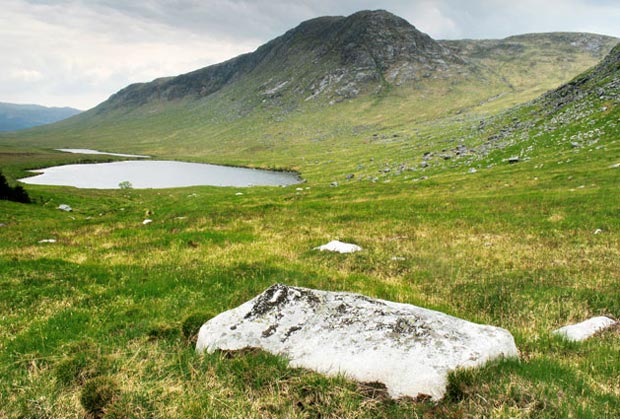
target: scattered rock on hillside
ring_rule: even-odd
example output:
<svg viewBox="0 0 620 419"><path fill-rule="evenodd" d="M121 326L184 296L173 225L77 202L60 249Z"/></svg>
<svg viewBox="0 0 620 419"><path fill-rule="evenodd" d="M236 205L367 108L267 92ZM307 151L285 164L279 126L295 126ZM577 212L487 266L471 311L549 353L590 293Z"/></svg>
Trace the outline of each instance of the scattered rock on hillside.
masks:
<svg viewBox="0 0 620 419"><path fill-rule="evenodd" d="M56 240L54 239L43 239L39 241L37 242L42 244L45 243L56 243Z"/></svg>
<svg viewBox="0 0 620 419"><path fill-rule="evenodd" d="M151 219L146 219L142 222L143 225L147 225L153 222L152 221Z"/></svg>
<svg viewBox="0 0 620 419"><path fill-rule="evenodd" d="M595 334L616 324L614 320L604 316L597 317L594 317L580 323L565 326L554 331L553 333L562 336L571 341L582 341L587 339Z"/></svg>
<svg viewBox="0 0 620 419"><path fill-rule="evenodd" d="M352 253L363 250L360 246L353 244L341 242L337 240L333 240L326 244L318 247L314 248L314 250L327 251L342 253Z"/></svg>
<svg viewBox="0 0 620 419"><path fill-rule="evenodd" d="M61 204L56 208L58 209L66 212L70 212L73 211L72 207L66 204Z"/></svg>
<svg viewBox="0 0 620 419"><path fill-rule="evenodd" d="M508 163L513 164L518 163L520 160L521 159L517 156L512 156L507 159Z"/></svg>
<svg viewBox="0 0 620 419"><path fill-rule="evenodd" d="M196 346L197 351L240 350L247 348L258 348L289 358L291 367L303 367L328 375L342 374L357 381L383 383L393 398L429 396L435 400L442 398L446 390L448 373L458 368L475 367L500 357L518 357L518 352L511 334L504 329L476 324L441 313L410 305L369 298L359 294L321 291L276 284L255 298L210 320L201 327Z"/></svg>
<svg viewBox="0 0 620 419"><path fill-rule="evenodd" d="M620 168L620 163L615 163L617 164L614 164L608 167L611 168Z"/></svg>

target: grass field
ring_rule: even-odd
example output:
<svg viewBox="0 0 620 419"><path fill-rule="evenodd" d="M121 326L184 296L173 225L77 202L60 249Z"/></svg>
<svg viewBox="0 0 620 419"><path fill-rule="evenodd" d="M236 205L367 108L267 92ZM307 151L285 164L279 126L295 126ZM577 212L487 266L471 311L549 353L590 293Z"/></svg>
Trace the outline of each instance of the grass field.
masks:
<svg viewBox="0 0 620 419"><path fill-rule="evenodd" d="M617 317L620 312L620 200L616 197L620 170L608 167L620 159L620 146L611 130L590 151L558 147L546 153L557 133L536 138L540 150L532 159L512 166L502 161L513 149L497 150L476 164L478 172L470 175L463 167L440 166L428 169L426 180L419 180L419 173L379 174L380 181L344 180L337 162L303 166L300 171L309 181L303 187L242 189L201 187L166 190L81 190L59 187L27 186L35 205L0 202L0 288L0 417L83 417L80 396L93 390L93 382L113 390L105 417L407 417L614 418L620 416L620 330L614 329L583 344L568 343L549 335L554 328L595 315ZM222 311L237 306L276 282L332 290L344 290L435 309L473 321L501 326L514 333L522 360L495 363L481 370L459 372L453 376L448 397L439 403L408 400L391 401L378 389L287 367L285 361L262 353L195 355L190 336L201 322ZM77 160L79 156L4 147L0 156L3 171L14 179L28 167ZM318 253L310 249L334 238L361 244L365 251L349 256ZM355 158L375 170L384 163L361 154ZM463 130L462 123L432 127L437 132ZM62 202L75 208L71 214L55 209ZM616 108L599 124L604 125L618 117ZM341 182L337 189L327 186L332 178ZM154 219L152 225L141 225L144 218ZM37 243L53 237L57 243Z"/></svg>

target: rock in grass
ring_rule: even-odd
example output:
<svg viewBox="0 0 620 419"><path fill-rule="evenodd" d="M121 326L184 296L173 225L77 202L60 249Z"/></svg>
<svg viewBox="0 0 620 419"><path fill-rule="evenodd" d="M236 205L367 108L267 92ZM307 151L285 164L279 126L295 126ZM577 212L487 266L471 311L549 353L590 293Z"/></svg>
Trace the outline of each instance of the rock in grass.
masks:
<svg viewBox="0 0 620 419"><path fill-rule="evenodd" d="M147 225L153 222L152 221L151 219L146 219L145 220L144 219L142 223L143 225Z"/></svg>
<svg viewBox="0 0 620 419"><path fill-rule="evenodd" d="M200 328L196 351L239 350L247 348L257 348L288 358L292 367L302 367L329 375L342 374L357 381L383 383L392 397L427 395L436 400L442 398L446 390L448 373L458 368L480 366L490 360L500 357L517 357L518 353L512 335L504 329L476 324L441 313L409 305L368 298L362 295L342 292L328 292L276 284L258 296L236 308L216 316Z"/></svg>
<svg viewBox="0 0 620 419"><path fill-rule="evenodd" d="M39 240L38 243L42 244L47 243L56 243L56 239L41 239L43 240Z"/></svg>
<svg viewBox="0 0 620 419"><path fill-rule="evenodd" d="M66 204L61 204L56 208L58 209L66 212L70 212L73 211L72 207Z"/></svg>
<svg viewBox="0 0 620 419"><path fill-rule="evenodd" d="M352 253L363 250L360 246L353 244L341 242L337 240L335 240L323 245L314 248L314 250L327 251L342 253Z"/></svg>
<svg viewBox="0 0 620 419"><path fill-rule="evenodd" d="M580 323L565 326L554 331L553 333L562 336L571 341L584 341L598 332L606 329L617 323L613 320L604 316L600 316L598 317L594 317Z"/></svg>

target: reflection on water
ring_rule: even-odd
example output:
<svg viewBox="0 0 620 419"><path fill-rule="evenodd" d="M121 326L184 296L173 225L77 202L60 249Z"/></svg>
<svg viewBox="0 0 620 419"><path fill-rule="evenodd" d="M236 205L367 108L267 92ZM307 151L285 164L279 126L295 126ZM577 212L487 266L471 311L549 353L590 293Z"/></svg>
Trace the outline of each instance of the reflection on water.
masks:
<svg viewBox="0 0 620 419"><path fill-rule="evenodd" d="M150 158L150 156L142 155L137 155L117 153L103 152L91 149L82 149L64 148L59 149L55 150L69 153L79 154L102 155L106 155L123 157L138 158Z"/></svg>
<svg viewBox="0 0 620 419"><path fill-rule="evenodd" d="M167 188L203 185L243 187L254 186L271 186L290 185L300 183L301 179L293 173L230 167L206 164L171 161L143 161L125 161L106 163L64 165L33 171L39 175L22 179L19 181L29 184L71 186L79 188L108 189L118 189L121 183L129 182L133 188L139 189L154 188Z"/></svg>

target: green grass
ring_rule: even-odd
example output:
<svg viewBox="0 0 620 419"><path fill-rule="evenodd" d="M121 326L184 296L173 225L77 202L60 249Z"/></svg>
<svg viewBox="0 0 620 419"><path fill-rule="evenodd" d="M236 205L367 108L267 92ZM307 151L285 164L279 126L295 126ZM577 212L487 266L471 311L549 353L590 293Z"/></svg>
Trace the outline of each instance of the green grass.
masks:
<svg viewBox="0 0 620 419"><path fill-rule="evenodd" d="M6 417L71 417L83 415L79 397L89 379L108 376L120 389L105 410L109 417L420 417L616 417L620 412L618 377L619 342L617 329L583 344L571 344L549 337L552 329L594 315L619 316L620 204L615 195L620 174L606 164L620 155L610 132L606 150L589 152L587 158L571 154L572 164L551 164L563 157L553 153L516 165L500 164L472 175L460 169L439 169L427 181L415 182L402 176L389 176L390 183L352 180L335 189L311 180L302 193L292 188L245 188L243 196L234 196L237 189L201 187L165 190L96 191L57 187L28 186L35 205L0 202L3 226L0 247L0 404ZM345 290L441 310L467 319L505 327L515 335L522 361L497 363L482 369L454 374L448 398L438 403L388 400L382 392L339 378L325 378L311 372L287 368L283 360L263 353L195 355L182 327L195 312L206 317L241 304L276 282L333 290ZM316 253L311 248L335 238L359 243L366 250L351 256ZM3 170L16 175L32 161L32 155L3 154ZM73 206L73 214L54 209L61 202ZM46 155L39 161L77 158ZM155 221L146 227L141 224L147 213ZM43 238L56 238L56 244L37 244Z"/></svg>

